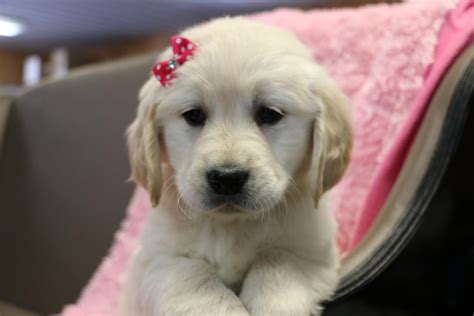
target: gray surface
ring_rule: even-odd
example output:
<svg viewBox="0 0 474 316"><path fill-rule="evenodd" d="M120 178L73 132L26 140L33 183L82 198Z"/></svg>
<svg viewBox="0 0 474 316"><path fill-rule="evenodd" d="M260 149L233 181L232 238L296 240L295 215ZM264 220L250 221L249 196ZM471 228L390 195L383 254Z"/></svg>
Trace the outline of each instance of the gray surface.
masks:
<svg viewBox="0 0 474 316"><path fill-rule="evenodd" d="M18 307L5 302L0 301L0 315L11 316L39 316L36 314Z"/></svg>
<svg viewBox="0 0 474 316"><path fill-rule="evenodd" d="M7 129L2 160L0 164L0 300L8 301L37 312L50 313L59 312L62 304L73 303L111 244L113 234L124 214L133 186L126 182L129 172L124 135L125 128L135 115L137 91L146 78L152 60L152 56L121 62L82 71L63 80L46 84L21 95L14 100Z"/></svg>
<svg viewBox="0 0 474 316"><path fill-rule="evenodd" d="M106 39L133 38L166 32L174 32L185 27L217 16L241 14L274 8L278 6L286 6L297 7L310 4L321 4L330 2L330 0L223 0L216 1L204 0L142 0L138 1L132 0L0 0L0 14L22 19L27 23L28 29L26 33L20 36L13 38L0 37L0 47L31 49L50 48L55 46L89 44Z"/></svg>

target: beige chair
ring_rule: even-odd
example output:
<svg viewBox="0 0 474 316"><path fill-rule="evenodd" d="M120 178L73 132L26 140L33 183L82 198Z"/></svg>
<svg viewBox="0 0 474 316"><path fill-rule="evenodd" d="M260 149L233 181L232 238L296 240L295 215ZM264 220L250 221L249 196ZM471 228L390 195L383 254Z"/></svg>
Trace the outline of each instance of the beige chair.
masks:
<svg viewBox="0 0 474 316"><path fill-rule="evenodd" d="M0 300L12 303L30 310L42 312L59 312L64 304L74 302L107 250L123 216L134 186L127 182L129 171L124 135L126 127L135 115L138 89L145 80L153 60L152 55L84 68L62 80L49 82L14 96L1 96L0 102Z"/></svg>

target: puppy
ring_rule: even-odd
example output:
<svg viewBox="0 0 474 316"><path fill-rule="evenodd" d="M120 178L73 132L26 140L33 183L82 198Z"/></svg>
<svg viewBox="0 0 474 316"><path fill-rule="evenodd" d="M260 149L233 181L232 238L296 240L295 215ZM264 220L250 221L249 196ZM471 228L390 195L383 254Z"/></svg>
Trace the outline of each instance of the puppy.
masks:
<svg viewBox="0 0 474 316"><path fill-rule="evenodd" d="M185 31L182 35L199 45L194 57L177 68L169 85L162 87L155 77L150 78L140 91L137 117L127 131L133 179L148 190L153 206L141 237L141 243L129 268L121 305L123 315L320 315L320 303L330 298L338 284L338 253L334 237L336 226L322 195L339 181L349 160L351 147L351 130L345 98L337 86L313 60L308 50L289 32L238 17L218 19ZM169 48L162 54L161 59L173 58Z"/></svg>

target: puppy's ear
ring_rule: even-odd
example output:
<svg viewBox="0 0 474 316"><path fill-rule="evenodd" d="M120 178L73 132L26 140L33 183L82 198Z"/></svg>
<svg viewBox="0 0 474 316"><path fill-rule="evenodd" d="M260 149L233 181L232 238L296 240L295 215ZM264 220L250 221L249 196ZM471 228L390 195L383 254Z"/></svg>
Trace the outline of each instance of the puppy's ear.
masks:
<svg viewBox="0 0 474 316"><path fill-rule="evenodd" d="M146 189L147 189L150 196L152 206L155 207L158 203L160 197L161 189L162 175L161 177L160 153L158 137L159 137L155 122L157 105L153 101L152 93L151 89L150 82L147 82L140 92L140 101L139 110L136 118L129 127L127 131L129 157L131 168L131 178Z"/></svg>
<svg viewBox="0 0 474 316"><path fill-rule="evenodd" d="M320 107L314 124L313 133L313 147L311 169L311 184L313 192L313 200L317 207L321 195L333 187L342 177L349 163L352 146L352 130L350 120L350 116L346 98L333 80L327 77L323 80L320 80L313 91L319 99Z"/></svg>

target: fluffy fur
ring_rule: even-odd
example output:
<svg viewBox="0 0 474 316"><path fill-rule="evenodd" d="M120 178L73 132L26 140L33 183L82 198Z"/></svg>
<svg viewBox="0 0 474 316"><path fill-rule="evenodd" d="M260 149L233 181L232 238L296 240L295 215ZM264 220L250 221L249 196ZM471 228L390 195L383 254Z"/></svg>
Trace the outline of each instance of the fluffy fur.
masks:
<svg viewBox="0 0 474 316"><path fill-rule="evenodd" d="M339 181L348 163L351 146L351 132L345 98L336 85L312 59L306 48L289 32L239 18L224 18L190 29L182 34L198 44L200 48L193 59L177 69L177 77L171 86L164 88L152 77L142 88L137 116L128 131L132 177L147 189L154 206L142 235L141 244L130 266L122 299L122 315L307 315L320 313L320 303L330 298L338 283L338 254L334 238L335 224L329 213L323 194ZM245 199L213 205L205 176L207 170L228 164L247 168L250 172ZM284 119L272 126L258 126L254 120L256 107L264 103L284 113ZM208 118L204 127L190 127L182 117L181 113L198 106L206 111ZM171 52L167 49L159 59L171 58Z"/></svg>

